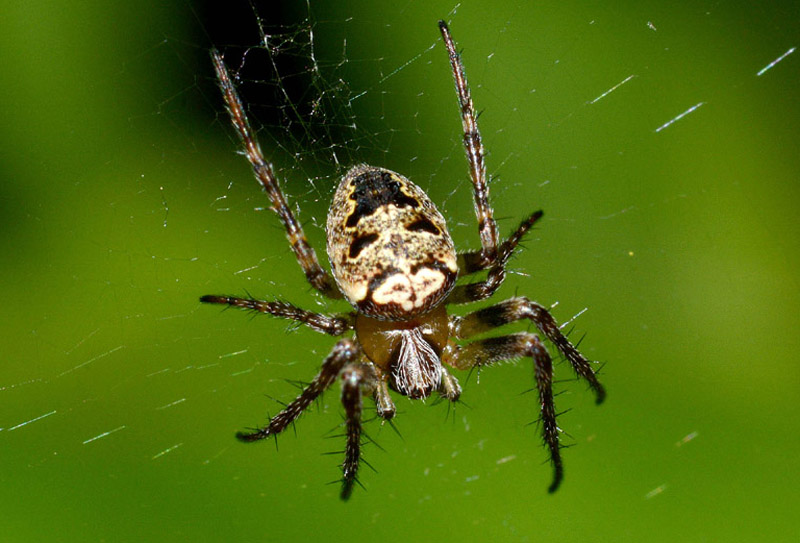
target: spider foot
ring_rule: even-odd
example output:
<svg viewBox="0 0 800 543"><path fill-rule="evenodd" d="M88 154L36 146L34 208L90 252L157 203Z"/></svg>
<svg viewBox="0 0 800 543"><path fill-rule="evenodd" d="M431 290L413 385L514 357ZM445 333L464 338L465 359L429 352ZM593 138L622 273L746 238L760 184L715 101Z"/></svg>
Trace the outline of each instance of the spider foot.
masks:
<svg viewBox="0 0 800 543"><path fill-rule="evenodd" d="M362 489L366 490L365 488L358 478L353 474L353 476L344 476L340 481L342 485L340 493L340 499L343 501L348 501L352 494L353 489L357 483Z"/></svg>
<svg viewBox="0 0 800 543"><path fill-rule="evenodd" d="M246 442L253 442L261 440L275 434L271 433L268 428L264 428L266 429L261 429L254 432L237 432L235 436L239 441Z"/></svg>
<svg viewBox="0 0 800 543"><path fill-rule="evenodd" d="M563 466L561 462L560 455L557 459L553 459L553 467L554 469L553 480L551 484L548 488L548 493L555 493L560 486L563 479Z"/></svg>

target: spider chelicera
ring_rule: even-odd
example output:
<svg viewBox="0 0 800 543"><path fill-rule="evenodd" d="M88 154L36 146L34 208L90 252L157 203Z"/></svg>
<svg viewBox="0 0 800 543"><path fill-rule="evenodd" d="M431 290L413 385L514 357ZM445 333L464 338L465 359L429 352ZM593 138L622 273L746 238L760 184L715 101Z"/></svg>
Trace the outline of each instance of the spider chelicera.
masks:
<svg viewBox="0 0 800 543"><path fill-rule="evenodd" d="M435 392L452 403L460 399L461 387L445 366L466 371L504 360L529 357L533 360L542 434L554 471L549 491L554 492L564 478L552 388L553 364L547 349L537 334L525 332L458 343L506 324L527 319L550 341L594 392L599 405L606 395L589 361L570 343L546 308L524 297L516 297L462 316L448 315L446 306L486 300L502 285L507 263L522 238L542 216L541 210L530 214L506 240L501 242L489 202L484 150L463 65L445 21L438 22L448 52L458 98L482 249L457 254L442 216L424 191L403 176L385 169L362 164L352 167L341 181L333 197L327 221L327 251L334 279L322 268L283 195L270 163L264 158L222 57L216 50L212 52L214 67L231 119L241 139L257 179L285 227L289 243L309 283L324 296L334 299L346 298L355 311L331 316L305 310L287 303L221 295L202 296L202 302L239 307L299 322L316 331L339 337L354 331L353 335L339 340L324 360L318 374L292 402L260 429L236 435L241 441L254 442L285 431L337 378L341 380L346 432L341 497L348 500L357 481L361 442L362 396L372 397L379 417L389 421L397 412L389 389L413 399L425 399ZM457 285L457 279L485 270L486 279Z"/></svg>

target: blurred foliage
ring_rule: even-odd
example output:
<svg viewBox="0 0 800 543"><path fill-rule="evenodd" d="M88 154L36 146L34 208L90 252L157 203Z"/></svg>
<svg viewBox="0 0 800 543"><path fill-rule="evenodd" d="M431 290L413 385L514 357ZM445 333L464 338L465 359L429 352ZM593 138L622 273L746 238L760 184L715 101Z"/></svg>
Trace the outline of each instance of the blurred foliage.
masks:
<svg viewBox="0 0 800 543"><path fill-rule="evenodd" d="M297 391L285 380L309 380L333 342L306 330L289 331L284 322L199 305L203 293L251 293L329 312L347 309L318 299L310 292L238 150L212 78L208 52L213 45L235 57L258 39L257 18L248 4L33 2L4 5L0 39L3 74L0 286L15 300L0 317L7 340L0 377L3 538L9 541L299 540L314 536L346 541L429 539L540 541L789 541L796 537L798 458L798 220L798 53L790 54L762 75L755 74L798 44L798 4L708 5L463 2L414 2L397 5L361 2L255 5L263 24L313 30L324 81L334 87L341 76L344 118L358 121L334 166L330 141L317 141L319 166L300 164L280 141L283 125L258 117L265 149L273 149L289 196L298 201L312 240L322 254L324 218L337 171L356 158L401 171L423 186L442 206L461 249L477 245L456 103L435 20L446 17L462 50L489 155L493 201L504 232L535 208L546 213L496 300L519 293L552 305L561 322L589 307L572 325L586 355L601 361L610 399L599 409L563 363L558 366L565 438L566 481L556 496L546 494L550 473L536 432L530 363L525 360L462 378L465 404L455 409L399 399L398 434L372 421L366 428L379 446L367 445L363 486L346 505L337 500L338 457L321 454L341 449L338 391L332 391L275 446L240 446L233 430L259 424ZM243 90L257 113L268 106L254 74ZM298 58L301 73L312 65L310 53ZM657 129L697 104L703 105L661 130Z"/></svg>

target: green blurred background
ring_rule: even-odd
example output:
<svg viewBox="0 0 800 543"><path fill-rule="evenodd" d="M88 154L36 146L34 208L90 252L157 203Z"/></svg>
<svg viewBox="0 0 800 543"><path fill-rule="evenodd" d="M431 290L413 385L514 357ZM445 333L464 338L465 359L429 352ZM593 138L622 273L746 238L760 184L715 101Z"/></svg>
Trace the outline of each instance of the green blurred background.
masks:
<svg viewBox="0 0 800 543"><path fill-rule="evenodd" d="M245 2L231 9L184 2L5 2L0 28L2 81L0 186L4 355L0 371L0 473L3 541L453 540L566 541L796 541L800 440L798 347L799 54L795 52L758 77L757 72L800 42L798 4L655 3L462 2L428 0L381 5L365 1L255 6L263 22L275 17L314 31L320 65L332 67L327 82L347 77L345 117L359 124L350 134L322 126L322 134L343 138L336 168L330 141L307 142L321 150L309 164L291 154L303 144L304 124L281 139L280 123L258 118L267 155L272 147L288 193L300 203L310 238L322 252L324 218L337 173L356 159L399 170L425 188L442 207L459 248L477 246L454 90L435 21L446 17L463 54L488 151L495 209L505 233L534 208L547 211L496 301L519 292L550 306L561 322L588 308L573 324L586 354L602 363L609 399L600 408L563 363L558 366L560 423L567 434L566 478L559 493L547 495L551 473L537 435L529 361L488 369L463 381L465 407L398 400L401 437L373 422L366 429L383 450L367 445L363 484L348 504L338 501L338 457L322 454L340 449L338 390L332 391L278 443L244 446L233 440L233 431L261 423L297 392L287 380L309 380L334 341L304 329L287 333L286 323L198 304L198 296L213 292L282 297L305 307L339 311L310 293L279 229L238 150L213 80L208 51L215 45L233 57L258 40L257 17ZM241 33L215 33L220 19L241 25ZM698 109L659 131L664 124L700 102ZM245 97L267 106L254 84Z"/></svg>

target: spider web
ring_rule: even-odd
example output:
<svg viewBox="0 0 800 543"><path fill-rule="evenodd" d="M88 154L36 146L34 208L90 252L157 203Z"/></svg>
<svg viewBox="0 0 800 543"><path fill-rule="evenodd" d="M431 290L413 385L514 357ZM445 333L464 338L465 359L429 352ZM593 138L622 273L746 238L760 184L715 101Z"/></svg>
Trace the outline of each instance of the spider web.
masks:
<svg viewBox="0 0 800 543"><path fill-rule="evenodd" d="M310 4L283 15L289 22L277 22L269 8L249 3L250 12L246 24L256 29L257 42L240 45L226 42L218 43L235 78L251 119L259 126L258 135L281 179L291 184L289 190L307 187L307 193L297 195L300 200L310 197L328 197L331 189L348 168L361 162L385 162L394 140L405 127L391 127L395 117L414 116L413 112L394 114L388 113L398 93L393 83L406 69L417 63L430 62L430 52L436 42L433 36L428 47L410 58L401 54L378 58L352 56L364 53L351 53L354 40L360 50L357 38L370 23L354 19L318 19ZM423 94L421 89L406 88L399 91L406 99L414 93ZM375 99L382 101L382 107L375 111ZM220 117L224 125L227 117Z"/></svg>
<svg viewBox="0 0 800 543"><path fill-rule="evenodd" d="M326 58L315 42L315 27L309 12L299 23L282 25L270 24L256 12L254 7L252 24L258 28L258 44L242 47L223 45L226 63L230 66L251 117L260 124L259 136L281 176L309 180L312 185L320 178L331 178L353 163L362 145L374 146L379 135L359 129L352 101L354 94L344 74L349 64L347 60L346 41L342 43L339 56Z"/></svg>

